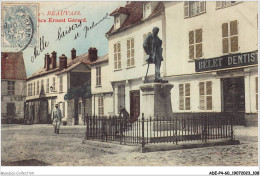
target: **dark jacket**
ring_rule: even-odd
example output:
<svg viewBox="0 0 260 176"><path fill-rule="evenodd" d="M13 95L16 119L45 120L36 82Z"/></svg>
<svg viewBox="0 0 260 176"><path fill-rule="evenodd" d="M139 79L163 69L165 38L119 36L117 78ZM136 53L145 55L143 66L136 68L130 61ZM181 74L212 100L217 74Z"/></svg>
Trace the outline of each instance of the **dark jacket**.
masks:
<svg viewBox="0 0 260 176"><path fill-rule="evenodd" d="M161 49L162 41L158 36L155 36L154 38L153 34L149 34L145 39L144 44L143 42L143 47L146 53L149 57L146 58L146 61L149 63L155 63L155 60L158 59L161 61L163 61L162 52L162 47Z"/></svg>

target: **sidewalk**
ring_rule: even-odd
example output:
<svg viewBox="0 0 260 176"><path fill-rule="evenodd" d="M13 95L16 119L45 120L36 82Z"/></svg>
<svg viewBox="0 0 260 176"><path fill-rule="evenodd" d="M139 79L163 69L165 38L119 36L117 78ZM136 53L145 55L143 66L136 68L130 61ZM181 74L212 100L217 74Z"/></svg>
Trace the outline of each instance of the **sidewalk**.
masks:
<svg viewBox="0 0 260 176"><path fill-rule="evenodd" d="M235 126L233 127L234 135L235 139L240 141L240 143L254 142L258 142L258 127L249 127L239 126Z"/></svg>

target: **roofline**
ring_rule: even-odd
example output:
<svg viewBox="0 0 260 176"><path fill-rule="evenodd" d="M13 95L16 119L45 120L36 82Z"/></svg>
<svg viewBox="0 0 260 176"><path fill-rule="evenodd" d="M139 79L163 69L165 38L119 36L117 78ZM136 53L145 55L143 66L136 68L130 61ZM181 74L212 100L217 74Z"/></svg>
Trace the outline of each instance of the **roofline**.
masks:
<svg viewBox="0 0 260 176"><path fill-rule="evenodd" d="M79 64L74 67L66 71L61 70L60 72L55 75L58 75L69 72L81 64L83 64L83 65L91 70L91 68L87 65L90 65L83 62L79 62L81 63L77 63Z"/></svg>
<svg viewBox="0 0 260 176"><path fill-rule="evenodd" d="M26 79L29 80L39 77L49 74L54 73L60 71L59 69L55 70L52 70L48 72L43 73L38 75L32 76Z"/></svg>
<svg viewBox="0 0 260 176"><path fill-rule="evenodd" d="M27 78L23 79L10 78L1 78L1 80L25 80L26 82Z"/></svg>
<svg viewBox="0 0 260 176"><path fill-rule="evenodd" d="M100 64L107 62L108 62L108 58L107 60L100 61L95 63L89 64L92 66Z"/></svg>
<svg viewBox="0 0 260 176"><path fill-rule="evenodd" d="M159 13L144 19L145 20L142 20L136 23L125 27L117 30L111 33L107 33L105 34L109 37L113 35L124 31L136 26L141 24L153 18L157 17L161 15L164 15L165 12L164 11L160 13Z"/></svg>

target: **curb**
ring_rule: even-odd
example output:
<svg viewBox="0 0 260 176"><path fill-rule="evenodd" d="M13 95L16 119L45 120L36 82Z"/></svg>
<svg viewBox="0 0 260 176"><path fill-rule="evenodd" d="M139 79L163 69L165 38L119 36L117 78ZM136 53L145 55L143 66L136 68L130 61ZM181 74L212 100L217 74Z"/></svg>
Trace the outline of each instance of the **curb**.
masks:
<svg viewBox="0 0 260 176"><path fill-rule="evenodd" d="M198 148L209 147L227 145L236 145L240 144L240 140L236 140L230 141L232 140L224 141L220 141L200 142L202 141L196 142L188 142L190 143L184 142L179 142L177 145L172 143L150 144L142 148L141 145L132 146L130 145L121 145L120 143L116 143L116 142L111 143L96 141L87 140L83 139L82 144L86 144L96 149L100 148L100 150L106 150L110 152L114 151L116 152L120 151L121 152L139 152L143 153L150 152L162 151L175 150L191 149Z"/></svg>

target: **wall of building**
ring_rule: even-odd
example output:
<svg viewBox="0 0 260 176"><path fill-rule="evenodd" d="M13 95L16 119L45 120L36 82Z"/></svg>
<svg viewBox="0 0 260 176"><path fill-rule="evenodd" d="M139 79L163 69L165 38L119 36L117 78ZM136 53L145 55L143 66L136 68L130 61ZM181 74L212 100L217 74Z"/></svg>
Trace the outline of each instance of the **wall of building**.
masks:
<svg viewBox="0 0 260 176"><path fill-rule="evenodd" d="M229 21L238 20L238 39L239 53L248 52L257 50L257 11L257 2L242 2L226 8L216 9L216 2L206 1L206 13L201 14L190 18L184 18L184 2L172 2L166 3L165 13L166 21L166 44L167 48L166 57L166 75L168 76L184 74L190 74L195 73L195 63L189 59L189 31L202 28L202 47L203 53L202 58L212 58L222 56L222 24Z"/></svg>
<svg viewBox="0 0 260 176"><path fill-rule="evenodd" d="M163 41L163 56L165 56L164 38L163 33L163 21L162 23L163 15L156 17L149 20L139 25L137 25L121 32L116 34L111 35L108 40L109 40L109 66L112 73L111 75L112 77L111 81L113 82L118 81L128 80L145 77L147 66L144 61L143 39L143 35L152 32L152 28L156 26L160 28L158 35ZM134 38L134 48L135 52L134 55L135 65L131 67L127 68L127 39L129 39L130 38ZM117 70L114 70L114 44L118 42L122 43L121 44L121 69ZM149 75L154 75L154 64L150 64L150 68L148 74ZM163 72L163 67L162 65L161 72Z"/></svg>
<svg viewBox="0 0 260 176"><path fill-rule="evenodd" d="M26 93L26 81L24 80L3 80L2 78L1 83L1 118L3 123L8 123L6 122L15 123L21 123L24 118L24 105ZM15 94L13 95L8 95L8 81L15 81ZM7 116L7 104L9 103L14 103L15 109L14 116Z"/></svg>
<svg viewBox="0 0 260 176"><path fill-rule="evenodd" d="M102 63L91 66L91 88L92 94L96 94L104 92L111 92L113 91L111 83L112 76L111 78L112 72L110 69L108 62L104 62L106 63ZM101 67L101 85L97 85L96 80L96 69L97 67Z"/></svg>

